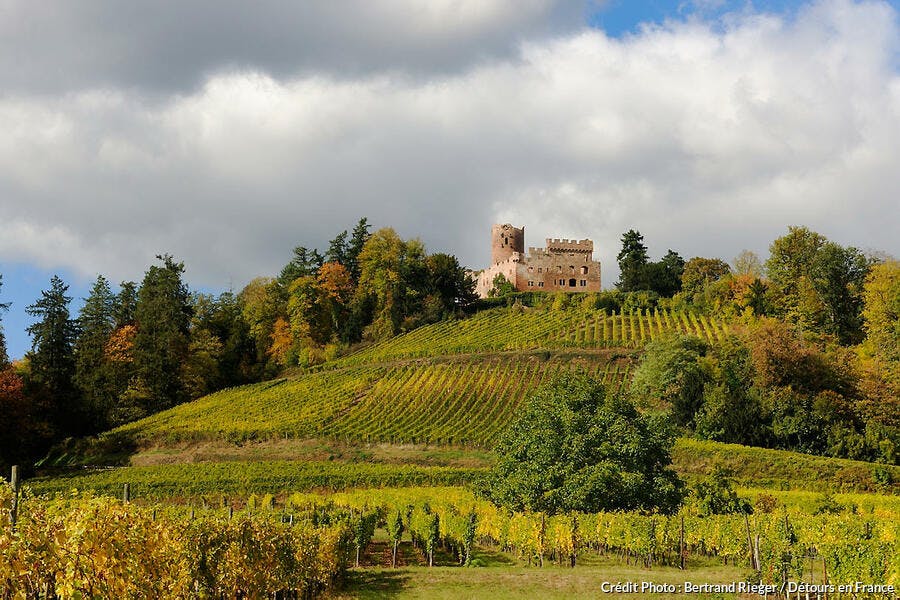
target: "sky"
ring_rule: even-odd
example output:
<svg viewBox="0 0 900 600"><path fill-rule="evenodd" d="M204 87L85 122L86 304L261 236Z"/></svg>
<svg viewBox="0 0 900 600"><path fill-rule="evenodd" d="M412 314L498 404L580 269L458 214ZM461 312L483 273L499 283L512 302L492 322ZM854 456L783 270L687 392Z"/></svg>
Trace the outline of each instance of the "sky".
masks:
<svg viewBox="0 0 900 600"><path fill-rule="evenodd" d="M615 258L623 231L639 229L654 260L671 248L686 258L708 255L730 260L745 248L761 254L791 225L806 225L839 243L900 255L900 20L900 1L552 0L315 0L298 4L271 0L48 1L0 0L0 301L13 304L1 317L12 357L21 357L30 346L25 309L57 273L70 285L74 313L98 273L115 282L140 279L157 254L169 253L186 264L186 279L194 291L240 290L253 277L277 274L297 244L320 248L365 215L375 227L392 226L404 237L420 237L431 252L450 252L472 269L488 266L490 224L503 221L526 227L526 246L542 246L546 237L593 238L606 289L618 279Z"/></svg>

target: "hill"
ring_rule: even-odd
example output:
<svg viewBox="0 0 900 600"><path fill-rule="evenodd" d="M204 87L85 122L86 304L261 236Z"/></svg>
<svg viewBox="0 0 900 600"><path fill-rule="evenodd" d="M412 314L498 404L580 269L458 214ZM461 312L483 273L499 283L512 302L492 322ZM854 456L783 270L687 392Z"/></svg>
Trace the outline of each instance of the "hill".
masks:
<svg viewBox="0 0 900 600"><path fill-rule="evenodd" d="M307 370L297 370L277 380L224 390L113 430L100 438L122 448L220 440L235 443L257 440L323 438L363 442L422 443L491 448L528 392L562 370L581 370L601 379L618 390L628 379L644 342L672 332L696 334L707 339L720 339L728 330L727 323L690 313L663 311L608 314L586 302L560 307L556 302L533 308L517 305L486 310L467 319L446 321L423 327L342 358Z"/></svg>
<svg viewBox="0 0 900 600"><path fill-rule="evenodd" d="M193 492L215 488L216 472L233 492L260 491L270 480L282 491L320 485L339 487L383 479L383 484L466 481L493 461L489 451L530 391L560 371L577 370L590 373L617 390L626 384L638 360L643 342L670 333L691 333L709 340L721 338L729 329L727 323L690 313L661 311L611 315L584 302L569 306L501 307L483 311L470 318L426 326L316 368L292 371L278 380L224 390L108 432L92 444L79 444L51 457L47 464L133 464L143 468L44 480L37 487L48 492L74 486L110 491L125 481L144 482L155 490L174 490L194 480ZM674 452L675 467L690 480L701 476L720 463L732 469L740 483L782 489L875 491L878 487L871 464L709 442L681 440ZM415 473L379 471L359 475L359 469L342 470L347 463L384 463L393 467L413 466ZM332 465L324 479L290 463L298 461ZM459 470L435 476L431 467L448 467ZM243 476L236 467L212 464L246 462ZM893 481L900 481L900 469L890 469ZM180 468L179 463L209 464Z"/></svg>

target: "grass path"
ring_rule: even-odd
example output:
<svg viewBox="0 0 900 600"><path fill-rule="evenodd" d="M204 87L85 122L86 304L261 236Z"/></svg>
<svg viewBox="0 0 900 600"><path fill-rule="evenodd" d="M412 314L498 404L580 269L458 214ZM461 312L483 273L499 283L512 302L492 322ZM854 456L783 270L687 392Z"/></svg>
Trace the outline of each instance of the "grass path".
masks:
<svg viewBox="0 0 900 600"><path fill-rule="evenodd" d="M369 599L418 599L441 600L495 599L499 600L530 599L593 599L618 600L643 598L664 599L685 598L684 594L603 593L601 589L602 582L628 582L681 585L687 580L697 583L729 583L743 580L745 575L741 569L712 562L689 564L686 571L664 567L649 569L623 565L618 561L586 553L579 557L579 564L575 569L549 564L541 568L527 566L503 553L479 548L473 560L482 566L470 567L448 566L441 560L436 567L425 567L407 542L401 546L401 566L395 569L381 565L389 563L390 552L388 544L373 543L360 567L350 570L344 589L329 596L332 600ZM691 598L702 600L739 598L733 594L690 594Z"/></svg>

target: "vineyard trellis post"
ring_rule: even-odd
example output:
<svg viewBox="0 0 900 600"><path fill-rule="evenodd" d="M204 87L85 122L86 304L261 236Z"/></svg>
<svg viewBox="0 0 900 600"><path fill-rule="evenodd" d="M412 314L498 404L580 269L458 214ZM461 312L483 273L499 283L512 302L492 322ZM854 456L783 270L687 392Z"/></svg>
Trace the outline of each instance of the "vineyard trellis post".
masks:
<svg viewBox="0 0 900 600"><path fill-rule="evenodd" d="M11 475L10 482L13 493L10 515L11 527L15 531L17 520L19 489L19 469L18 465L13 465L11 468Z"/></svg>
<svg viewBox="0 0 900 600"><path fill-rule="evenodd" d="M130 501L130 487L129 483L124 483L123 486L123 494L122 498L124 504L128 504Z"/></svg>

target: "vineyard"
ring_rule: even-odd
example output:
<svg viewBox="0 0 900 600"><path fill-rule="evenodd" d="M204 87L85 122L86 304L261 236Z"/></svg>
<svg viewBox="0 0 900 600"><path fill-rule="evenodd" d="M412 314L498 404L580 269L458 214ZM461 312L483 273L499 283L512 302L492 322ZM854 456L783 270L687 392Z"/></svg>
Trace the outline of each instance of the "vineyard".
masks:
<svg viewBox="0 0 900 600"><path fill-rule="evenodd" d="M490 352L572 348L639 348L646 342L671 333L690 334L710 341L722 339L729 331L728 325L719 319L682 311L659 310L612 314L599 310L577 306L562 309L546 306L533 308L523 307L499 308L481 312L467 319L446 321L422 327L351 355L323 368L376 363L400 359Z"/></svg>
<svg viewBox="0 0 900 600"><path fill-rule="evenodd" d="M445 564L477 565L480 551L503 552L519 564L538 568L555 564L577 569L583 561L598 555L646 570L648 579L656 567L692 568L711 558L741 568L754 583L774 586L773 591L789 580L830 584L900 585L900 500L887 497L839 497L841 509L816 515L795 505L789 495L764 503L757 497L757 511L750 515L701 515L690 504L675 515L624 513L566 514L508 513L460 488L365 489L326 495L295 493L277 504L272 496L252 497L242 507L133 504L88 495L68 494L51 499L26 496L19 502L17 529L10 527L10 486L0 486L0 581L20 597L35 597L50 590L62 597L123 597L150 593L157 597L256 597L296 591L308 597L337 583L346 567L356 565L377 536L394 548L389 560L396 565L398 544L419 553L423 565L435 565L440 553ZM890 597L864 590L856 598Z"/></svg>
<svg viewBox="0 0 900 600"><path fill-rule="evenodd" d="M226 390L117 429L112 434L131 436L138 440L161 440L171 442L224 439L234 442L264 439L318 437L370 442L423 443L491 446L516 412L527 393L556 374L566 370L578 370L589 373L618 390L627 379L633 361L626 357L613 360L597 355L554 357L535 354L526 356L462 357L455 359L425 359L371 367L358 366Z"/></svg>

